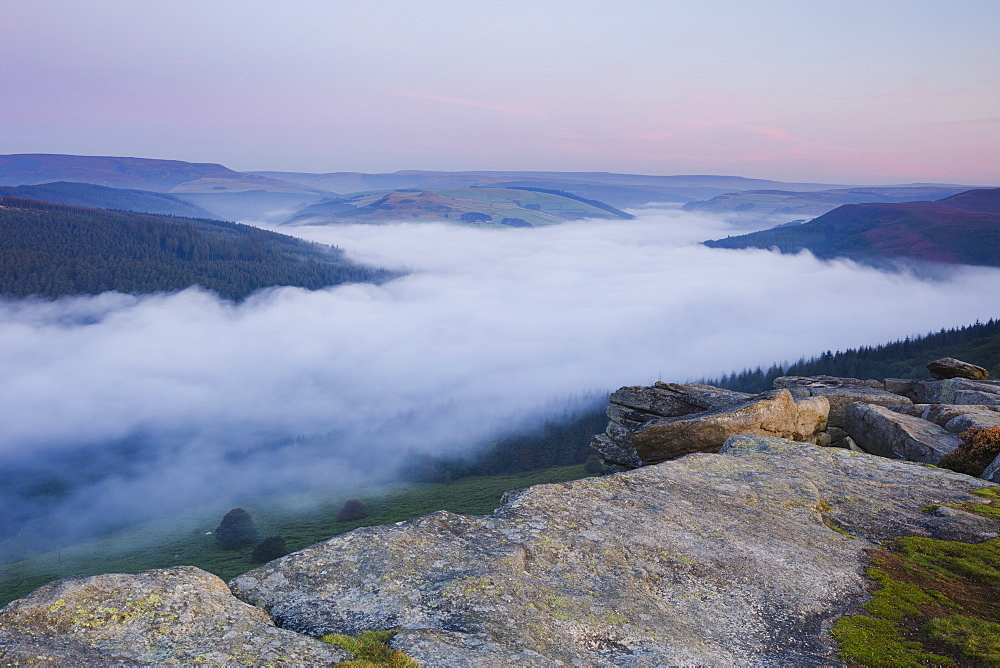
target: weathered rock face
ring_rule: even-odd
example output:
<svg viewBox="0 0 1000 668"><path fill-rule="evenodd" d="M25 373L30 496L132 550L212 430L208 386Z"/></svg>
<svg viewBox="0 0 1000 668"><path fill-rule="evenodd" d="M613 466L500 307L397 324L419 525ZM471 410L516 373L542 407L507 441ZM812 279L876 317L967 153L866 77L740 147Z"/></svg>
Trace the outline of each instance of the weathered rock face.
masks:
<svg viewBox="0 0 1000 668"><path fill-rule="evenodd" d="M958 437L932 422L897 412L885 407L855 402L848 407L846 418L846 430L852 439L867 452L885 457L935 464L962 443Z"/></svg>
<svg viewBox="0 0 1000 668"><path fill-rule="evenodd" d="M1000 405L1000 381L981 380L975 381L961 378L942 380L885 379L887 391L909 397L914 403L931 404L986 405Z"/></svg>
<svg viewBox="0 0 1000 668"><path fill-rule="evenodd" d="M986 379L990 376L985 368L964 362L954 358L943 358L927 364L927 368L934 379L965 378L975 380Z"/></svg>
<svg viewBox="0 0 1000 668"><path fill-rule="evenodd" d="M49 584L0 610L0 665L104 666L207 663L222 665L278 663L306 665L329 665L351 655L319 640L275 627L266 612L235 599L222 579L194 567L177 567L129 575L117 574L62 579Z"/></svg>
<svg viewBox="0 0 1000 668"><path fill-rule="evenodd" d="M866 601L865 549L906 534L981 541L999 534L996 521L956 510L960 518L920 511L928 505L978 500L968 491L988 483L940 469L766 437L743 436L730 439L720 455L700 454L615 475L535 487L510 496L494 514L477 518L443 512L395 525L360 529L277 560L229 582L235 595L268 611L283 627L310 634L380 628L405 628L391 643L427 666L675 665L680 664L757 665L835 665L828 631L833 621Z"/></svg>
<svg viewBox="0 0 1000 668"><path fill-rule="evenodd" d="M996 459L984 470L980 477L988 481L995 483L1000 483L1000 455L998 455Z"/></svg>
<svg viewBox="0 0 1000 668"><path fill-rule="evenodd" d="M605 434L594 437L592 445L607 463L628 467L636 467L660 462L694 452L717 452L728 437L734 434L752 434L785 437L803 441L815 442L820 432L825 431L829 404L825 398L819 397L795 401L787 390L778 390L758 395L749 395L698 384L683 385L659 383L652 387L625 387L612 394L607 413L610 420Z"/></svg>
<svg viewBox="0 0 1000 668"><path fill-rule="evenodd" d="M893 406L889 408L893 411L932 422L952 433L959 434L967 429L974 427L995 427L1000 426L1000 406L975 406L944 404L915 404L907 406Z"/></svg>
<svg viewBox="0 0 1000 668"><path fill-rule="evenodd" d="M804 377L796 376L775 378L774 387L788 389L796 399L820 396L826 396L830 405L828 427L843 428L846 423L846 409L851 403L858 402L884 406L911 404L911 400L904 396L885 391L883 384L877 381L827 376Z"/></svg>

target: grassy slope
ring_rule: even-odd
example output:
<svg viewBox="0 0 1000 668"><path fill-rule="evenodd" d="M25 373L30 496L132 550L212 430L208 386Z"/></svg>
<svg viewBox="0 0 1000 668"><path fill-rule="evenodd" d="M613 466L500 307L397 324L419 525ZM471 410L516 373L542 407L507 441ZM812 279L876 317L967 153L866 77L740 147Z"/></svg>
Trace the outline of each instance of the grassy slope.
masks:
<svg viewBox="0 0 1000 668"><path fill-rule="evenodd" d="M111 537L85 543L11 563L0 564L0 606L54 579L71 575L90 575L115 572L129 573L181 564L194 565L228 579L254 567L249 558L252 547L223 551L208 532L214 529L229 508L219 507L195 512L129 529ZM533 485L577 479L585 476L582 464L509 475L465 478L448 483L405 485L393 485L369 490L356 496L366 504L370 514L363 521L337 522L336 516L347 497L334 495L322 500L294 500L305 510L293 510L285 506L245 505L253 516L261 537L282 534L293 551L361 526L388 524L443 510L468 514L488 514L497 507L504 492Z"/></svg>
<svg viewBox="0 0 1000 668"><path fill-rule="evenodd" d="M468 224L478 226L501 226L503 218L518 218L535 227L581 218L628 218L629 215L601 203L589 203L573 195L533 190L498 188L458 188L454 189L410 191L385 191L358 193L345 197L328 200L303 209L286 222L293 223L348 223L435 220L450 220L458 222L463 213L478 213L490 216L493 222Z"/></svg>

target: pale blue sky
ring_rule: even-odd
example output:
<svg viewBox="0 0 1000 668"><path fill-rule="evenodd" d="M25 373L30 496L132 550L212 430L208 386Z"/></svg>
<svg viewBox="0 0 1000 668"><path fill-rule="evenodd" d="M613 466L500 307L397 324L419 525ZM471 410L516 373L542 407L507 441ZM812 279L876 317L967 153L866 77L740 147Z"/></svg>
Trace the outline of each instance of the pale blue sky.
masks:
<svg viewBox="0 0 1000 668"><path fill-rule="evenodd" d="M223 163L233 168L314 171L392 171L398 169L532 169L734 174L779 179L866 183L921 181L1000 183L1000 8L998 0L734 1L673 2L495 1L262 2L243 0L110 1L3 0L0 15L0 153L40 152L143 156Z"/></svg>

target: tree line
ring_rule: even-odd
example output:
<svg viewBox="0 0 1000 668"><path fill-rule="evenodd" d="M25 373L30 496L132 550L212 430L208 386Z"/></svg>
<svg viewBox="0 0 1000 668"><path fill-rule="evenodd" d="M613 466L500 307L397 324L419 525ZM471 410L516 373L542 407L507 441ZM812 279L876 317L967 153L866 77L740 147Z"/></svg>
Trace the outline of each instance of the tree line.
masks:
<svg viewBox="0 0 1000 668"><path fill-rule="evenodd" d="M773 364L766 369L759 367L699 381L712 385L743 392L756 393L772 389L774 379L781 376L803 376L826 375L864 379L907 378L929 378L926 363L944 357L955 357L986 368L992 377L1000 377L1000 320L992 319L986 322L955 328L875 346L865 346L835 352L827 351L819 355L790 364Z"/></svg>

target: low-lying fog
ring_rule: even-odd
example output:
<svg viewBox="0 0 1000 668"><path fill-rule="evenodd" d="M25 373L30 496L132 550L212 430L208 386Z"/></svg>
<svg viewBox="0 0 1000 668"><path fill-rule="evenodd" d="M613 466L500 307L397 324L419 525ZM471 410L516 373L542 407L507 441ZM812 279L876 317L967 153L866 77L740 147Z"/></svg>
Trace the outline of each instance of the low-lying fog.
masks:
<svg viewBox="0 0 1000 668"><path fill-rule="evenodd" d="M124 520L222 496L231 501L248 492L335 488L353 479L389 476L407 452L453 453L622 385L697 378L853 346L877 343L995 316L1000 269L961 268L930 281L839 262L760 251L711 250L691 242L724 236L732 229L717 219L670 210L644 211L636 221L580 221L542 229L477 230L445 224L293 228L280 231L342 246L353 259L413 272L384 285L351 285L313 292L295 288L270 289L236 306L195 288L177 294L136 297L112 294L55 301L0 301L0 464L10 481L48 469L41 492L15 484L1 502L13 508L11 494L43 496L63 476L78 474L52 516L72 516L74 527ZM299 448L259 448L289 437L319 434L330 437Z"/></svg>

